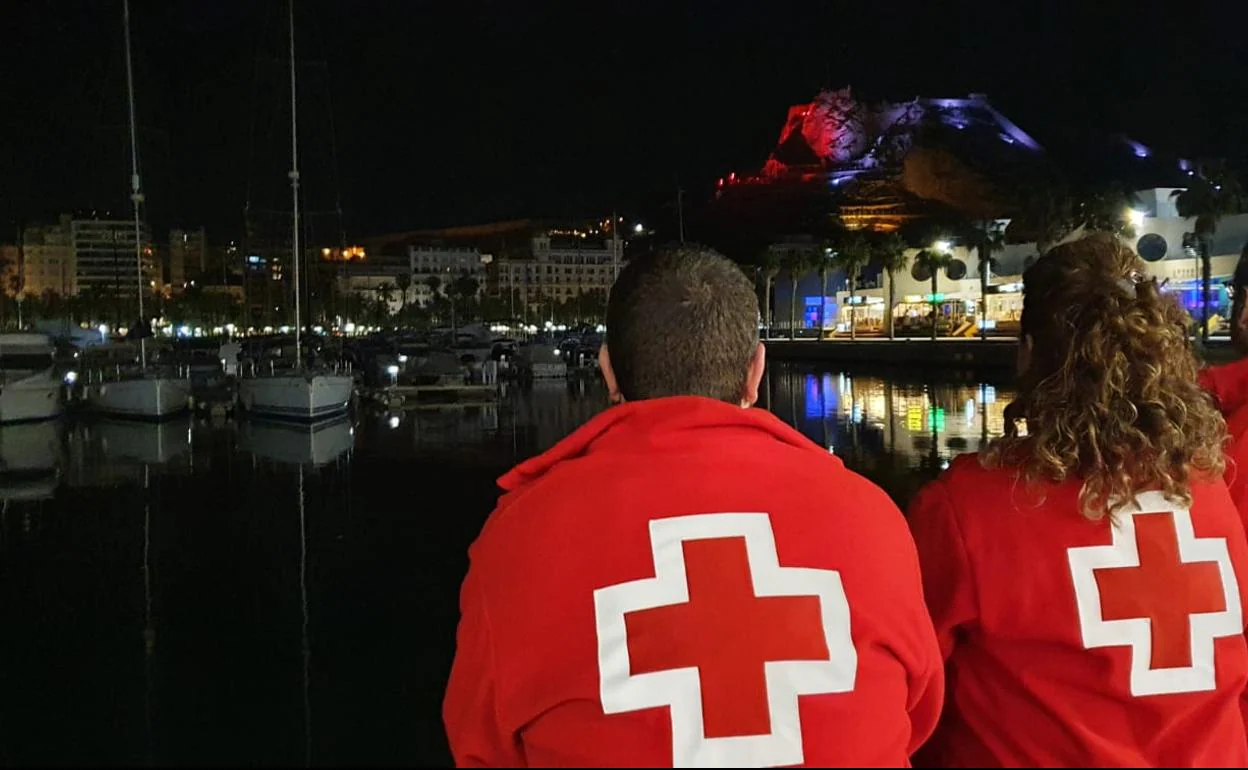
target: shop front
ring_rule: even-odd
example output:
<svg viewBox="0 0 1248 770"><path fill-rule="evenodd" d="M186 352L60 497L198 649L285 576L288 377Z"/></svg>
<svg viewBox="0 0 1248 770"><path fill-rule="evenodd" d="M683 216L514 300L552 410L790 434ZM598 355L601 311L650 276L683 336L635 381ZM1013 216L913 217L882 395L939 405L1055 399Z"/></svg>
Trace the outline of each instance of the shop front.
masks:
<svg viewBox="0 0 1248 770"><path fill-rule="evenodd" d="M937 336L965 336L974 331L978 304L975 299L966 299L960 296L938 293L925 295L906 295L893 311L897 336L926 336L931 334L933 308L937 317Z"/></svg>
<svg viewBox="0 0 1248 770"><path fill-rule="evenodd" d="M852 297L846 297L836 324L836 333L848 336L852 325L857 336L876 336L886 333L885 321L886 311L886 303L883 297L867 295L856 295Z"/></svg>
<svg viewBox="0 0 1248 770"><path fill-rule="evenodd" d="M991 334L1003 336L1016 336L1020 330L1020 322L1023 304L1022 283L990 285L986 297L986 326Z"/></svg>

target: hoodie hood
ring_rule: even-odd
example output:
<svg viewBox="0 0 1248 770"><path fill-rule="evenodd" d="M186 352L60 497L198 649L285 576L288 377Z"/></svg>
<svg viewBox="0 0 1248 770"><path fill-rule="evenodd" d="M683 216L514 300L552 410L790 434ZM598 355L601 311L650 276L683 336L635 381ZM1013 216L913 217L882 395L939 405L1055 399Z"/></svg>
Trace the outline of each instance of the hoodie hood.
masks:
<svg viewBox="0 0 1248 770"><path fill-rule="evenodd" d="M727 431L756 438L768 438L801 450L816 454L829 461L840 462L806 437L763 409L745 409L713 399L694 396L682 396L631 402L610 408L596 416L546 452L523 462L499 479L499 485L505 492L512 492L537 480L562 463L598 452L616 449L633 453L649 448L658 449L682 440L689 441L693 434L708 430Z"/></svg>

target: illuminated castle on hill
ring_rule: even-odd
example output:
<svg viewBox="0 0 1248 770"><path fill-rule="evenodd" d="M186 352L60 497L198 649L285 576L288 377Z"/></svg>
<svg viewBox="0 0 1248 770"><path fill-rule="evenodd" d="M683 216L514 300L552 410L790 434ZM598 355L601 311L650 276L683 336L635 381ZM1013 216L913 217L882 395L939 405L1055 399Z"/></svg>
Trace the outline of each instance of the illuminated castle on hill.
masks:
<svg viewBox="0 0 1248 770"><path fill-rule="evenodd" d="M753 198L760 192L788 197L802 190L823 197L845 227L892 231L913 220L929 216L954 215L973 218L994 218L1009 214L1016 205L1010 191L1018 181L1038 173L1045 157L1039 143L990 105L982 93L955 99L917 98L907 102L868 104L858 101L848 88L820 92L812 102L791 106L774 150L757 174L731 174L719 180L717 196L727 202L738 196Z"/></svg>

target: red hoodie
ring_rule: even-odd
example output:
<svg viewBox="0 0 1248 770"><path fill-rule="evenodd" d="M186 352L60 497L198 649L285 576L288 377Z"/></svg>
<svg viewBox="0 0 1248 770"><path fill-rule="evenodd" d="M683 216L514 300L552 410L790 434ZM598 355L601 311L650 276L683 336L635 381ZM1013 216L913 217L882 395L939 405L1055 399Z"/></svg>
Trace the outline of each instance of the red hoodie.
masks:
<svg viewBox="0 0 1248 770"><path fill-rule="evenodd" d="M499 481L506 493L470 551L471 565L462 589L458 648L443 708L452 752L459 766L621 766L902 765L934 727L943 697L942 666L931 623L924 606L916 552L901 514L884 493L770 414L702 398L682 397L631 403L605 411L547 453L522 464Z"/></svg>
<svg viewBox="0 0 1248 770"><path fill-rule="evenodd" d="M1226 419L1230 442L1226 449L1226 469L1225 478L1232 498L1242 517L1248 520L1248 357L1226 365L1204 368L1199 375L1200 385L1210 394Z"/></svg>
<svg viewBox="0 0 1248 770"><path fill-rule="evenodd" d="M948 667L949 697L940 727L921 758L924 763L953 767L1017 766L1068 767L1246 766L1248 745L1241 709L1248 681L1248 645L1244 638L1244 598L1248 598L1248 541L1222 482L1193 485L1191 511L1165 501L1159 493L1141 494L1139 512L1119 511L1114 520L1088 521L1078 510L1079 481L1028 488L1011 469L982 469L975 454L959 457L941 478L923 489L910 508L910 518L922 563L926 595Z"/></svg>

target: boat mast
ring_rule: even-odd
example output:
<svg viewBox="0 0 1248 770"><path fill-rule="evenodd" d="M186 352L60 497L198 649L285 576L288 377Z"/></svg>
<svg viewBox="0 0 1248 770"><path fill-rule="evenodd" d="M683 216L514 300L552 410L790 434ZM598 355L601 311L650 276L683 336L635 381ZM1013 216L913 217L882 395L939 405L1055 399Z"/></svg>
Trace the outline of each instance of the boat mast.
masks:
<svg viewBox="0 0 1248 770"><path fill-rule="evenodd" d="M140 361L142 369L146 370L146 356L145 339L141 326L144 321L144 309L143 296L145 288L143 275L140 206L144 199L141 189L138 161L136 120L131 49L130 16L129 1L123 0L123 7L129 125L131 160L131 197L134 218L138 301L138 315L140 326L138 331L140 342Z"/></svg>
<svg viewBox="0 0 1248 770"><path fill-rule="evenodd" d="M301 367L300 243L299 171L298 166L296 76L294 0L290 0L289 9L290 84L291 96L291 134L292 168L288 175L291 181L293 205L293 231L292 246L295 316L295 360L296 368Z"/></svg>

